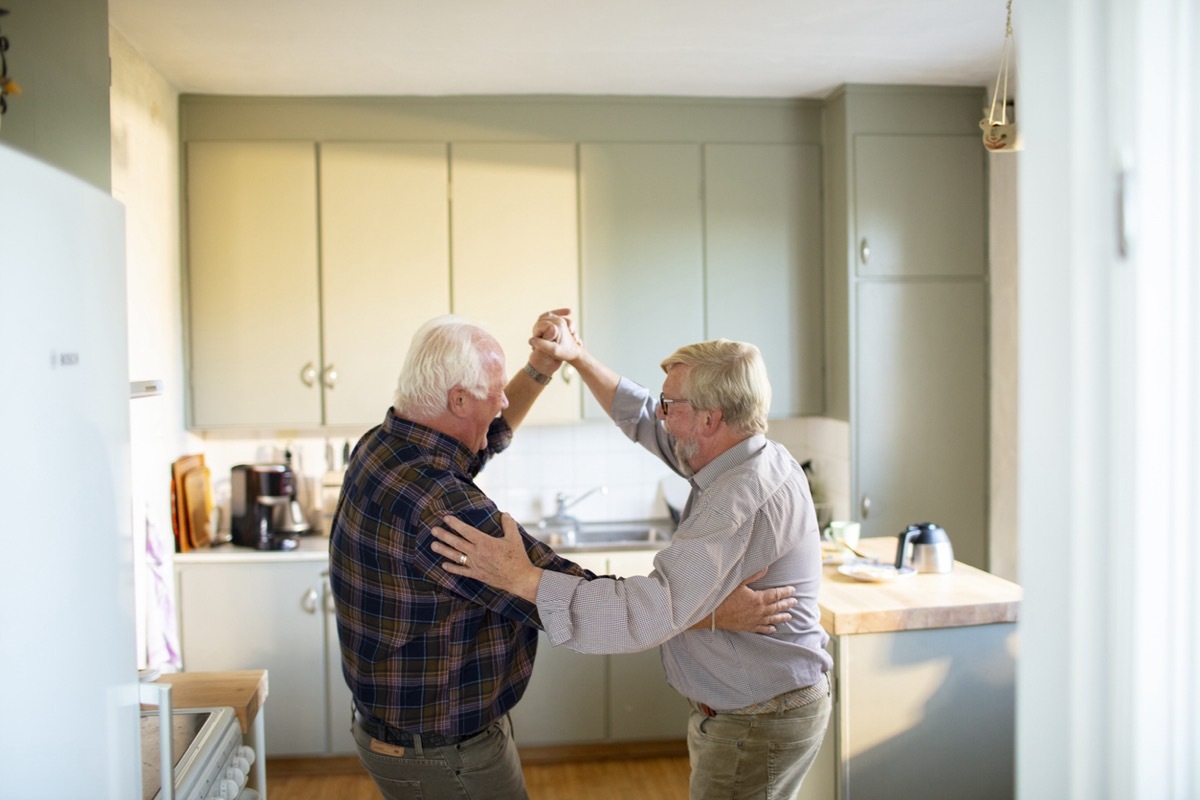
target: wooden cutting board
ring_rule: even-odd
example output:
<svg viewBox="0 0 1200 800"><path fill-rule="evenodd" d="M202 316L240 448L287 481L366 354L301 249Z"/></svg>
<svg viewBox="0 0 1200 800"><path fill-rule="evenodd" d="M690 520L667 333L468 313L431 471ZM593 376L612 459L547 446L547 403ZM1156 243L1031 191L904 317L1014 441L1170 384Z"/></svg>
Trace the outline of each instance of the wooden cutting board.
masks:
<svg viewBox="0 0 1200 800"><path fill-rule="evenodd" d="M213 505L210 472L206 465L188 471L183 477L183 495L192 548L206 548L212 545L214 537L211 525L211 516Z"/></svg>
<svg viewBox="0 0 1200 800"><path fill-rule="evenodd" d="M188 512L184 490L184 478L187 473L204 466L204 454L194 454L181 457L172 464L171 491L172 520L177 552L186 552L195 548L191 531L191 519Z"/></svg>

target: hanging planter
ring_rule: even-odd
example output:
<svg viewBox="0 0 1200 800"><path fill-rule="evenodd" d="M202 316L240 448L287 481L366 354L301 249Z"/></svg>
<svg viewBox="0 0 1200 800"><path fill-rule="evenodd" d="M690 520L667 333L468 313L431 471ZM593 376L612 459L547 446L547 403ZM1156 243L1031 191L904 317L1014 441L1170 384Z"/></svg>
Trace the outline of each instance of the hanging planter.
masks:
<svg viewBox="0 0 1200 800"><path fill-rule="evenodd" d="M9 40L0 32L0 118L8 111L7 96L20 94L20 87L8 77L8 68L6 55L9 45ZM8 14L8 10L0 8L0 18Z"/></svg>
<svg viewBox="0 0 1200 800"><path fill-rule="evenodd" d="M1013 45L1012 14L1012 0L1008 0L1005 37L989 115L980 121L984 146L991 152L1012 152L1020 149L1015 118L1015 102L1009 99L1008 89L1010 66L1010 57Z"/></svg>

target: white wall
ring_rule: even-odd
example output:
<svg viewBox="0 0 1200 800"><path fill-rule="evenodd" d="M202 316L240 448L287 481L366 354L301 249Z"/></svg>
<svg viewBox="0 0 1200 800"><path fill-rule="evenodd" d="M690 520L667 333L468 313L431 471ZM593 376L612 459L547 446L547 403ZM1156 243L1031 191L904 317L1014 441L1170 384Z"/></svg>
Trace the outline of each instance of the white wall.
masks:
<svg viewBox="0 0 1200 800"><path fill-rule="evenodd" d="M1017 310L1018 271L1017 172L1022 153L989 153L989 257L990 267L989 338L990 358L988 558L989 572L1018 583L1019 541L1017 522L1019 461L1017 400L1018 396L1018 327Z"/></svg>
<svg viewBox="0 0 1200 800"><path fill-rule="evenodd" d="M144 553L148 535L168 554L173 550L170 496L170 464L182 454L192 451L194 439L184 431L183 403L182 320L180 293L178 146L177 93L116 30L110 30L109 50L112 62L111 113L112 194L126 206L127 298L129 313L129 366L131 380L161 379L166 387L163 395L131 401L132 496L135 549ZM136 582L139 666L146 666L148 651L160 659L160 626L153 571L141 570ZM170 593L172 579L169 559L161 574Z"/></svg>
<svg viewBox="0 0 1200 800"><path fill-rule="evenodd" d="M107 0L4 0L2 7L11 12L0 20L0 30L9 41L7 57L8 77L20 85L21 93L7 98L9 110L0 121L0 140L82 179L105 191L110 190Z"/></svg>
<svg viewBox="0 0 1200 800"><path fill-rule="evenodd" d="M1100 0L1090 3L1051 1L1022 5L1016 31L1024 74L1021 117L1025 146L1020 164L1020 482L1021 656L1018 672L1018 796L1024 800L1187 800L1200 796L1200 587L1194 576L1200 549L1200 166L1194 136L1200 117L1200 12L1194 0Z"/></svg>

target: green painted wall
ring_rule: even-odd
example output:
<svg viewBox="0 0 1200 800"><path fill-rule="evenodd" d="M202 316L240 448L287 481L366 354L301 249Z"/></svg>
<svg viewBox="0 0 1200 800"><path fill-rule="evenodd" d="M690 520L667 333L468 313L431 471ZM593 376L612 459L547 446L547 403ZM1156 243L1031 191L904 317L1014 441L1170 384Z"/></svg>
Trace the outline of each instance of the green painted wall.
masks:
<svg viewBox="0 0 1200 800"><path fill-rule="evenodd" d="M0 6L10 13L0 18L0 31L8 40L8 76L20 86L21 94L8 97L8 112L0 121L0 141L34 156L107 191L111 191L110 120L109 99L108 0L0 0Z"/></svg>

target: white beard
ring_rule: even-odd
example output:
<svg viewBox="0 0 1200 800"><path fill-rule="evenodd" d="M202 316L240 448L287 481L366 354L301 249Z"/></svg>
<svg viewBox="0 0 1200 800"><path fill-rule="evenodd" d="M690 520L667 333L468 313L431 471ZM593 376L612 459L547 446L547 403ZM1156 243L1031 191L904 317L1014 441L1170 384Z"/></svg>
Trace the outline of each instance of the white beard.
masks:
<svg viewBox="0 0 1200 800"><path fill-rule="evenodd" d="M682 475L687 478L691 478L695 472L690 462L698 455L699 445L696 439L685 440L677 438L674 442L673 449L678 462L678 467Z"/></svg>

